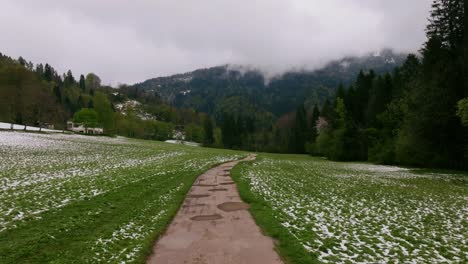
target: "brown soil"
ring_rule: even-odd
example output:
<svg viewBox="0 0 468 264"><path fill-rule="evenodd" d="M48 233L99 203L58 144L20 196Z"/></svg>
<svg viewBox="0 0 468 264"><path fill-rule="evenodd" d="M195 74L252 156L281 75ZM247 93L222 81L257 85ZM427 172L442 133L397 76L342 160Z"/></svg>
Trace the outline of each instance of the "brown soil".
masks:
<svg viewBox="0 0 468 264"><path fill-rule="evenodd" d="M282 262L274 249L274 243L272 239L263 235L247 210L248 205L242 202L237 191L237 186L231 181L227 182L225 177L229 177L229 170L240 161L226 163L210 170L199 176L186 198L182 206L165 233L156 243L153 249L153 254L148 258L147 263L164 264L194 263L213 264L258 264L281 264ZM214 185L223 182L224 191L212 191L210 195L202 193L206 190L205 186L199 186L201 182ZM256 157L251 155L244 160L252 160ZM220 190L219 187L212 190Z"/></svg>
<svg viewBox="0 0 468 264"><path fill-rule="evenodd" d="M249 204L248 204L241 202L224 202L226 203L219 204L217 207L221 210L226 211L224 212L229 212L241 210L245 210L250 208Z"/></svg>

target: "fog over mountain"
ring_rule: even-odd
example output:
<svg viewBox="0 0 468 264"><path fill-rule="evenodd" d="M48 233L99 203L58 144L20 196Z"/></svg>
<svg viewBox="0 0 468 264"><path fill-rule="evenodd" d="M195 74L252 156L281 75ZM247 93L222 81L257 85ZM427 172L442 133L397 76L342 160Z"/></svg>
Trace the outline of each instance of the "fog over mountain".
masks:
<svg viewBox="0 0 468 264"><path fill-rule="evenodd" d="M323 66L328 62L345 56L358 55L387 48L403 52L417 51L425 39L424 29L431 1L427 0L330 0L326 1L310 0L269 0L241 1L227 0L175 1L73 0L69 1L51 0L36 1L30 0L2 0L0 11L0 51L13 56L22 56L34 62L48 62L62 72L70 68L76 74L92 71L99 75L105 83L136 83L149 78L190 71L199 68L226 64L245 65L260 69L269 76L295 68L311 70Z"/></svg>

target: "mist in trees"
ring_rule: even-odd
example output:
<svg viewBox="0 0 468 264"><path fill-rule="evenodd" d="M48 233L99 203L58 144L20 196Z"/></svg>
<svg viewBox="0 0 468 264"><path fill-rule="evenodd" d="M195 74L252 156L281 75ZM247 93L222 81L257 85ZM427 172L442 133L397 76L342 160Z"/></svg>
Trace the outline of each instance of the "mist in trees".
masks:
<svg viewBox="0 0 468 264"><path fill-rule="evenodd" d="M334 117L328 117L329 128L323 131L326 135L320 136L316 144L321 146L328 145L320 153L332 159L343 160L368 160L381 163L454 168L467 168L468 163L467 150L467 129L463 126L466 103L463 98L468 97L468 90L464 81L464 64L463 59L464 45L464 22L463 1L434 1L430 22L427 28L427 41L421 51L421 57L410 55L402 67L396 69L392 75L376 76L371 72L359 74L355 85L346 90L339 90L336 97ZM343 112L348 113L348 118L343 119ZM337 151L347 155L336 155ZM344 102L345 110L340 106ZM341 145L333 144L337 140Z"/></svg>
<svg viewBox="0 0 468 264"><path fill-rule="evenodd" d="M427 40L418 55L409 55L403 65L397 68L391 74L377 75L372 70L359 73L354 83L348 87L341 85L336 89L336 97L331 101L326 101L321 108L305 109L302 103L295 113L284 114L268 129L258 129L252 132L245 132L239 119L225 114L222 126L224 147L274 152L295 153L307 152L314 155L322 155L334 160L367 160L379 163L466 169L468 165L468 134L467 125L468 93L466 68L464 57L468 45L464 33L464 2L460 0L435 0L433 4L427 31Z"/></svg>
<svg viewBox="0 0 468 264"><path fill-rule="evenodd" d="M338 85L338 80L329 81L338 87L321 94L318 104L305 97L309 88L316 92L326 88L309 87L303 82L298 81L294 73L286 74L284 78L271 84L271 89L283 89L285 85L299 85L303 101L288 97L294 89L284 90L278 98L266 98L264 107L270 107L272 103L286 98L287 105L270 112L258 107L257 97L263 95L262 90L248 89L239 89L225 78L215 78L208 82L195 79L192 84L201 89L191 92L199 95L177 108L164 102L159 94L139 86L122 86L115 88L103 85L98 75L93 73L74 75L71 70L61 75L49 64L34 64L21 57L16 60L0 53L0 121L28 125L54 124L58 128L64 127L66 121L72 119L90 126L101 126L106 134L158 140L172 139L175 130L185 133L186 140L199 142L207 146L257 151L322 155L334 160L366 160L378 163L468 169L468 74L465 62L468 47L465 34L464 0L434 0L427 30L427 40L418 54L408 56L403 64L390 73L382 74L369 70L359 72L354 82ZM129 100L136 100L141 103L140 110L130 109L125 112L118 111L115 106ZM245 79L248 85L265 87L261 75L254 74ZM225 87L230 96L216 99L218 87ZM222 68L212 68L217 75L226 73ZM186 97L179 95L174 99L176 103ZM201 99L207 90L210 97ZM211 112L213 116L195 110ZM142 111L152 118L142 117ZM283 114L282 108L292 112ZM312 87L314 82L305 82Z"/></svg>

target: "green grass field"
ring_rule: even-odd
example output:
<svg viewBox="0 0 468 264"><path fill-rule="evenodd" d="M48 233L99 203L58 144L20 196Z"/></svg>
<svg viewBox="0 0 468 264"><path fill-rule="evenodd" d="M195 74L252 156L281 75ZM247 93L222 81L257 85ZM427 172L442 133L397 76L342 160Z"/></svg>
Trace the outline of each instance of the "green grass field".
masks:
<svg viewBox="0 0 468 264"><path fill-rule="evenodd" d="M390 166L383 166L360 163L341 163L328 161L323 159L297 155L283 155L261 154L256 161L241 164L234 169L233 173L241 193L242 198L252 204L251 211L258 224L271 236L279 241L278 250L289 263L466 263L468 259L468 175L454 172L450 173L426 170L413 170Z"/></svg>
<svg viewBox="0 0 468 264"><path fill-rule="evenodd" d="M92 137L73 135L54 135L0 131L0 263L143 263L158 235L162 233L178 209L186 193L197 176L214 165L245 156L245 152L201 148L122 138ZM278 250L288 263L373 263L377 262L408 263L466 263L468 258L468 175L463 173L410 169L361 163L341 163L300 155L259 154L256 161L240 164L234 168L233 175L243 199L251 204L251 212L264 232L278 240Z"/></svg>
<svg viewBox="0 0 468 264"><path fill-rule="evenodd" d="M120 138L92 137L73 135L50 135L0 131L0 263L142 263L149 252L156 238L165 228L176 212L190 186L197 176L214 165L245 156L245 153L240 152L192 147L149 141L135 140Z"/></svg>

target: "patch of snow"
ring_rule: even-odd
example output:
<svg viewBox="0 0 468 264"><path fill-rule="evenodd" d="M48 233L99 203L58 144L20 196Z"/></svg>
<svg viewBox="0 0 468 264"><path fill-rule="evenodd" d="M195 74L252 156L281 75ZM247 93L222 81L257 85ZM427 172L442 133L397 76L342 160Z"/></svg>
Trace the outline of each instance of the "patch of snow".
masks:
<svg viewBox="0 0 468 264"><path fill-rule="evenodd" d="M26 126L26 131L38 131L56 133L61 133L64 131L60 130L57 130L42 128L31 126ZM0 129L11 129L11 123L8 123L0 122ZM25 130L25 126L24 125L14 124L13 125L13 130Z"/></svg>
<svg viewBox="0 0 468 264"><path fill-rule="evenodd" d="M178 144L190 146L197 147L201 146L201 144L196 142L187 141L177 140L166 140L165 142L167 143Z"/></svg>
<svg viewBox="0 0 468 264"><path fill-rule="evenodd" d="M350 65L351 63L348 61L342 61L340 64L341 67L345 69L347 69Z"/></svg>

